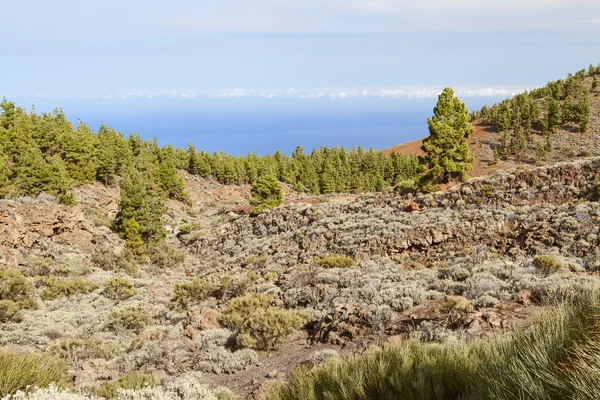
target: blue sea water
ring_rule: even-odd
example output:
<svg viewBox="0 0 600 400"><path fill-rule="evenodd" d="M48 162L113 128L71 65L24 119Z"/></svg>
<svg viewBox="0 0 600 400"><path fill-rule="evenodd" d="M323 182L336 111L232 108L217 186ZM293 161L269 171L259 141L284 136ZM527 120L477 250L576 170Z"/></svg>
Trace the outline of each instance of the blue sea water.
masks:
<svg viewBox="0 0 600 400"><path fill-rule="evenodd" d="M138 133L145 139L156 137L161 145L169 144L186 148L191 142L198 148L211 152L215 150L237 155L253 152L262 155L278 151L289 154L299 145L307 151L319 146L360 146L380 149L420 138L428 134L426 118L431 115L436 99L391 99L387 98L347 99L252 99L239 100L207 99L183 101L179 100L95 100L63 101L61 105L67 117L75 123L80 119L96 131L101 122L126 134L131 132ZM476 109L486 104L492 104L500 99L479 97L465 100L470 109ZM50 102L37 103L35 111L49 111L57 105Z"/></svg>

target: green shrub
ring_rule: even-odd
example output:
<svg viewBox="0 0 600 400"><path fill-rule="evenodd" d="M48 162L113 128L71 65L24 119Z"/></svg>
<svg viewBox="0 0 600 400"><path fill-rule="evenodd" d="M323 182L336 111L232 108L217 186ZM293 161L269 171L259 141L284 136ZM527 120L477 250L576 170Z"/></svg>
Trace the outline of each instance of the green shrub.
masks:
<svg viewBox="0 0 600 400"><path fill-rule="evenodd" d="M90 391L97 396L107 399L116 399L118 394L118 389L138 390L146 388L155 384L154 379L152 375L150 375L138 372L132 372L120 378L116 381L107 383L97 388L90 388Z"/></svg>
<svg viewBox="0 0 600 400"><path fill-rule="evenodd" d="M87 294L97 289L98 285L91 281L81 279L67 280L52 278L45 279L45 289L41 292L40 297L44 300L52 300L63 297L70 297L77 294Z"/></svg>
<svg viewBox="0 0 600 400"><path fill-rule="evenodd" d="M223 314L223 321L228 327L236 332L236 342L242 346L259 349L270 349L276 347L280 340L292 333L304 323L307 318L302 314L294 311L290 311L271 306L272 298L261 294L253 294L231 300Z"/></svg>
<svg viewBox="0 0 600 400"><path fill-rule="evenodd" d="M175 285L173 296L168 305L168 307L172 309L185 310L195 305L197 305L208 298L214 288L206 281L197 278L191 281Z"/></svg>
<svg viewBox="0 0 600 400"><path fill-rule="evenodd" d="M407 179L399 182L395 185L394 190L395 192L402 193L412 192L417 190L417 184L414 179Z"/></svg>
<svg viewBox="0 0 600 400"><path fill-rule="evenodd" d="M112 224L112 221L100 212L91 208L87 207L84 209L84 213L89 220L97 227L104 227L111 228Z"/></svg>
<svg viewBox="0 0 600 400"><path fill-rule="evenodd" d="M356 261L349 257L350 256L335 254L330 254L322 257L316 260L316 263L323 267L328 268L349 268L353 267L357 265Z"/></svg>
<svg viewBox="0 0 600 400"><path fill-rule="evenodd" d="M213 390L217 399L218 400L233 400L235 396L234 395L228 388L224 387L220 387Z"/></svg>
<svg viewBox="0 0 600 400"><path fill-rule="evenodd" d="M0 323L13 322L17 323L22 321L22 316L20 312L21 308L18 304L10 300L0 300Z"/></svg>
<svg viewBox="0 0 600 400"><path fill-rule="evenodd" d="M226 329L212 329L210 330L204 330L194 337L196 348L194 355L195 364L194 369L198 371L215 373L218 374L225 373L230 374L244 370L251 365L256 365L259 361L258 355L254 350L245 348L234 351L226 347L233 333Z"/></svg>
<svg viewBox="0 0 600 400"><path fill-rule="evenodd" d="M246 258L242 264L243 267L253 264L264 267L266 265L267 257L265 256L250 255L250 256Z"/></svg>
<svg viewBox="0 0 600 400"><path fill-rule="evenodd" d="M541 255L535 257L532 262L534 267L544 274L549 275L556 272L561 269L562 265L553 256L549 255Z"/></svg>
<svg viewBox="0 0 600 400"><path fill-rule="evenodd" d="M187 235L193 232L196 232L201 230L202 229L202 225L198 222L194 222L192 223L188 223L184 224L179 227L179 232L178 236Z"/></svg>
<svg viewBox="0 0 600 400"><path fill-rule="evenodd" d="M42 276L46 277L51 275L54 272L52 267L51 262L48 258L38 257L28 257L25 266L23 270L24 274L30 277Z"/></svg>
<svg viewBox="0 0 600 400"><path fill-rule="evenodd" d="M126 279L117 277L107 280L104 284L104 288L103 294L107 297L114 300L121 301L135 296L137 292L134 288L132 283Z"/></svg>
<svg viewBox="0 0 600 400"><path fill-rule="evenodd" d="M480 190L481 196L487 198L492 197L495 193L495 189L492 185L486 184L487 185L483 185Z"/></svg>
<svg viewBox="0 0 600 400"><path fill-rule="evenodd" d="M27 309L32 309L37 307L35 299L35 289L29 280L20 272L16 270L8 269L10 270L0 270L0 300L9 300L17 304L20 308Z"/></svg>
<svg viewBox="0 0 600 400"><path fill-rule="evenodd" d="M178 250L171 246L164 244L154 245L148 247L147 254L152 265L156 267L163 268L172 268L183 262L185 257L185 252Z"/></svg>
<svg viewBox="0 0 600 400"><path fill-rule="evenodd" d="M132 277L139 276L139 272L135 262L135 258L129 249L124 249L120 254L115 254L113 250L107 246L103 245L101 246L97 246L92 254L91 260L94 265L106 271L123 271Z"/></svg>
<svg viewBox="0 0 600 400"><path fill-rule="evenodd" d="M139 307L128 307L111 312L108 316L106 325L106 329L115 331L122 330L133 330L138 332L144 329L148 324L150 320L150 315L144 308L137 306Z"/></svg>
<svg viewBox="0 0 600 400"><path fill-rule="evenodd" d="M230 276L226 276L222 278L214 292L215 296L219 299L229 299L237 297L244 295L247 291L249 286L261 277L253 272L249 272L245 278L237 280L233 280Z"/></svg>
<svg viewBox="0 0 600 400"><path fill-rule="evenodd" d="M119 352L118 346L114 344L103 344L99 339L89 338L84 339L69 339L63 340L49 347L49 353L65 360L71 365L75 367L80 367L82 361L94 358L100 358L110 360L117 356Z"/></svg>
<svg viewBox="0 0 600 400"><path fill-rule="evenodd" d="M66 386L68 367L64 361L48 355L34 354L22 354L6 350L0 349L0 398L18 391L25 391L33 387L46 387L52 383L59 386Z"/></svg>

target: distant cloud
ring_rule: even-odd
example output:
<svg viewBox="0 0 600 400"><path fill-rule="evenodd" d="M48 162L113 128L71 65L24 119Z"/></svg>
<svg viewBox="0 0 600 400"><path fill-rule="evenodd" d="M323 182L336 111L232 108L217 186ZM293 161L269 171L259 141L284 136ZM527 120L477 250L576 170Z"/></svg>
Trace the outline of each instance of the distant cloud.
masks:
<svg viewBox="0 0 600 400"><path fill-rule="evenodd" d="M346 89L319 88L305 89L292 88L284 89L248 89L242 88L211 90L187 90L149 91L139 90L110 93L96 92L91 93L41 92L29 92L16 97L28 99L58 100L62 99L97 100L125 100L178 99L182 100L203 99L282 99L317 99L328 98L332 99L375 98L402 99L418 99L435 98L440 94L443 88L368 88ZM475 88L459 87L454 89L458 96L467 98L478 97L509 97L527 90L526 88L479 87Z"/></svg>

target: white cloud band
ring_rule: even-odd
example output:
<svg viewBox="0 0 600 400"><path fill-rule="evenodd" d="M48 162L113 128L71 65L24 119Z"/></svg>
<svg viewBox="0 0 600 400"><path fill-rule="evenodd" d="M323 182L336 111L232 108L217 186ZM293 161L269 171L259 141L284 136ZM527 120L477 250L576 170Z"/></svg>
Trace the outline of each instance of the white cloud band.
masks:
<svg viewBox="0 0 600 400"><path fill-rule="evenodd" d="M54 99L101 100L152 99L253 99L334 99L378 98L397 99L424 99L437 97L441 92L443 88L439 87L430 87L426 88L381 88L339 89L323 88L301 89L292 88L286 89L245 89L241 88L212 90L177 90L157 91L137 90L111 93L105 92L77 93L55 92L30 92L19 95L9 95L8 97L49 100ZM460 97L509 97L527 90L527 88L505 87L479 87L473 88L459 87L454 89L456 94Z"/></svg>

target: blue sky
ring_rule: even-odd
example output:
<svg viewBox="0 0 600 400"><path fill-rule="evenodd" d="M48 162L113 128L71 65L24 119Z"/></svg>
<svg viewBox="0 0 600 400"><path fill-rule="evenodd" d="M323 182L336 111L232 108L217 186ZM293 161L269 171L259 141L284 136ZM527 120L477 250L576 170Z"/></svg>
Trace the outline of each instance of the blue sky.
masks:
<svg viewBox="0 0 600 400"><path fill-rule="evenodd" d="M533 88L600 61L600 0L252 0L85 0L4 0L1 5L2 21L0 72L0 94L28 108L34 103L39 112L61 106L72 120L80 118L96 129L101 120L126 133L137 130L145 137L157 136L160 142L184 145L193 140L199 148L245 153L246 149L264 153L285 146L284 151L292 151L296 142L313 147L322 144L358 145L382 147L426 135L425 120L442 88L449 85L474 109L529 88Z"/></svg>
<svg viewBox="0 0 600 400"><path fill-rule="evenodd" d="M501 2L484 0L429 0L420 2L396 0L208 0L201 1L111 0L96 1L60 0L52 1L22 0L2 4L3 21L0 42L3 50L0 80L0 93L13 97L50 98L174 97L279 95L289 88L318 95L370 89L377 95L388 89L404 89L408 95L420 95L419 90L451 85L464 88L510 90L533 86L600 60L600 2L593 0L505 0Z"/></svg>

